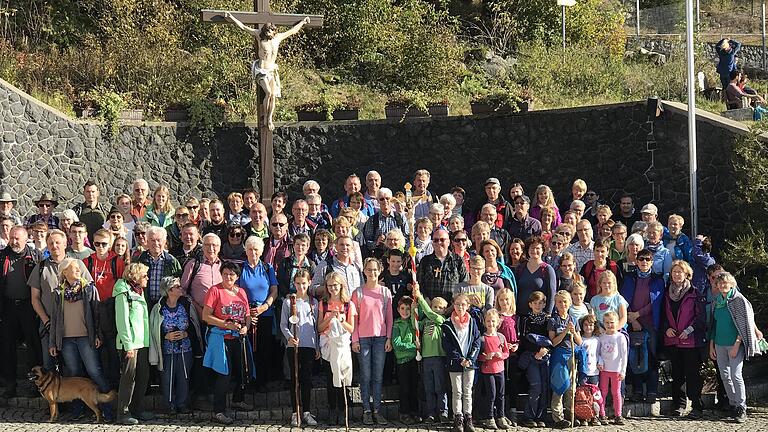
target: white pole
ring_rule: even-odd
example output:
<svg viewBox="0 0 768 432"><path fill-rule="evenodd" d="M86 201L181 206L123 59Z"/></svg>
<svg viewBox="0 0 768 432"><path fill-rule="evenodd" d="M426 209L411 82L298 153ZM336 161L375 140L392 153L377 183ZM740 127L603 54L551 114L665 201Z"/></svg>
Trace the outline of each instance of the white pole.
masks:
<svg viewBox="0 0 768 432"><path fill-rule="evenodd" d="M700 0L696 0L696 21L697 27L700 23Z"/></svg>
<svg viewBox="0 0 768 432"><path fill-rule="evenodd" d="M761 65L763 70L767 69L766 68L766 22L765 18L766 12L766 7L765 0L761 1L761 21L762 51L761 60L762 58Z"/></svg>
<svg viewBox="0 0 768 432"><path fill-rule="evenodd" d="M696 92L694 62L694 41L693 37L694 31L693 0L686 0L686 29L687 63L688 116L689 164L690 186L691 225L692 235L696 236L698 232L697 183L697 160L696 137L696 123L695 98Z"/></svg>
<svg viewBox="0 0 768 432"><path fill-rule="evenodd" d="M636 36L639 44L640 38L640 0L636 0Z"/></svg>

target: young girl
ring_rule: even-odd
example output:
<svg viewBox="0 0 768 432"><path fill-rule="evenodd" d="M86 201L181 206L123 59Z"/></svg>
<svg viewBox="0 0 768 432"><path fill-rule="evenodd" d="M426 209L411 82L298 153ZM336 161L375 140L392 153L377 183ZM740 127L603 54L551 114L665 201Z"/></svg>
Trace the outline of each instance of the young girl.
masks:
<svg viewBox="0 0 768 432"><path fill-rule="evenodd" d="M565 290L569 292L571 291L575 283L583 283L583 278L576 270L576 266L575 257L569 252L563 252L559 259L558 276L558 290Z"/></svg>
<svg viewBox="0 0 768 432"><path fill-rule="evenodd" d="M500 323L498 332L502 334L506 341L509 352L509 356L506 361L505 368L505 398L507 413L507 422L510 427L516 427L516 417L515 412L517 404L517 390L516 385L519 376L517 367L518 361L517 351L519 346L518 342L516 309L514 293L510 288L503 288L497 292L496 299L496 308L500 316Z"/></svg>
<svg viewBox="0 0 768 432"><path fill-rule="evenodd" d="M350 386L352 380L351 335L354 330L354 319L357 314L354 304L350 302L345 280L338 273L332 272L325 277L322 301L319 306L319 316L318 331L323 364L327 376L326 385L330 425L345 425L343 386Z"/></svg>
<svg viewBox="0 0 768 432"><path fill-rule="evenodd" d="M469 276L469 280L465 282L460 282L453 290L453 295L455 296L462 293L468 295L470 299L470 303L474 306L478 307L485 311L493 308L494 302L494 290L488 285L482 282L481 278L486 270L486 262L484 258L480 256L475 256L470 259Z"/></svg>
<svg viewBox="0 0 768 432"><path fill-rule="evenodd" d="M600 327L597 324L597 320L593 313L585 316L579 321L581 330L582 340L581 346L586 354L585 376L581 377L581 384L585 384L599 385L599 375L600 371L598 370L599 346ZM603 425L599 418L599 411L596 417L591 420L589 426L598 426ZM604 411L604 398L600 397L597 401L602 410Z"/></svg>
<svg viewBox="0 0 768 432"><path fill-rule="evenodd" d="M509 346L503 334L497 332L500 322L500 313L495 309L490 309L485 312L484 321L486 332L481 338L481 349L479 357L481 374L480 382L484 387L487 398L483 406L484 410L481 426L486 429L508 429L510 425L505 416L505 407L504 396L505 384L504 371L505 361L509 356Z"/></svg>
<svg viewBox="0 0 768 432"><path fill-rule="evenodd" d="M535 192L536 199L535 200L535 204L530 207L530 217L536 219L540 219L541 212L543 208L548 208L552 210L554 214L554 220L551 228L556 228L562 221L557 205L556 205L552 191L550 187L546 185L539 185Z"/></svg>
<svg viewBox="0 0 768 432"><path fill-rule="evenodd" d="M600 390L603 395L607 395L610 387L615 415L614 425L625 425L622 416L623 398L621 391L621 381L625 379L628 351L628 344L626 336L619 332L619 315L614 311L608 311L603 316L603 322L606 332L599 337L599 349L598 368L600 372ZM601 422L607 423L604 403L601 407L600 418Z"/></svg>
<svg viewBox="0 0 768 432"><path fill-rule="evenodd" d="M481 343L480 332L477 325L468 312L470 304L467 294L459 294L454 299L452 316L443 323L443 346L446 356L446 362L452 389L452 401L454 416L454 425L453 432L475 432L472 420L472 389L474 382L474 374Z"/></svg>
<svg viewBox="0 0 768 432"><path fill-rule="evenodd" d="M293 412L291 419L291 426L298 426L297 403L302 412L301 420L303 425L316 426L317 422L313 415L309 412L312 381L312 374L313 362L321 356L317 350L316 325L318 318L318 309L316 300L308 296L308 290L312 277L306 269L298 269L293 278L293 283L297 294L288 297L284 300L280 325L282 333L287 342L286 354L289 361L291 380L291 388L295 390L297 374L300 388L300 402L295 397L291 397ZM290 322L294 305L298 321L295 325ZM294 362L294 355L298 355L298 365ZM298 366L298 373L294 370ZM298 349L298 354L294 353Z"/></svg>
<svg viewBox="0 0 768 432"><path fill-rule="evenodd" d="M577 321L569 315L568 311L571 305L571 296L567 291L561 290L555 294L555 310L549 321L548 327L549 337L554 347L550 368L553 372L552 377L556 376L554 372L559 372L566 367L569 376L567 384L553 380L552 385L553 389L551 407L553 419L557 428L567 428L572 426L570 420L571 415L570 411L575 393L574 377L570 375L570 371L576 371L576 359L571 353L575 346L582 342ZM567 412L563 409L567 406Z"/></svg>
<svg viewBox="0 0 768 432"><path fill-rule="evenodd" d="M571 305L568 312L570 316L574 318L576 321L580 321L584 317L592 313L592 307L588 303L584 303L584 299L586 294L586 288L584 284L580 282L574 283L570 294L571 300Z"/></svg>
<svg viewBox="0 0 768 432"><path fill-rule="evenodd" d="M363 404L363 423L371 426L375 422L380 425L387 425L387 420L379 411L381 407L383 373L386 353L392 350L391 336L393 319L392 298L387 288L377 283L383 266L376 258L367 258L364 263L365 283L352 294L352 301L358 313L352 336L352 350L358 354L361 372L360 377L361 396Z"/></svg>
<svg viewBox="0 0 768 432"><path fill-rule="evenodd" d="M131 261L131 257L129 245L128 241L124 238L116 238L114 242L112 247L112 251L116 254L118 258L122 259L126 267Z"/></svg>
<svg viewBox="0 0 768 432"><path fill-rule="evenodd" d="M548 337L548 328L549 315L544 311L546 303L546 296L540 291L533 291L528 299L529 312L520 318L519 324L521 339L521 352L518 366L525 370L529 386L528 392L529 397L525 407L525 421L521 423L521 426L533 428L546 426L543 418L546 411L546 396L545 391L547 380L547 372L549 360L549 351L551 347Z"/></svg>
<svg viewBox="0 0 768 432"><path fill-rule="evenodd" d="M612 272L603 272L598 279L598 284L600 288L599 294L591 298L590 303L598 321L603 328L605 328L604 319L604 315L608 312L615 312L617 315L617 324L619 329L624 328L627 322L627 314L628 302L618 293L616 277Z"/></svg>

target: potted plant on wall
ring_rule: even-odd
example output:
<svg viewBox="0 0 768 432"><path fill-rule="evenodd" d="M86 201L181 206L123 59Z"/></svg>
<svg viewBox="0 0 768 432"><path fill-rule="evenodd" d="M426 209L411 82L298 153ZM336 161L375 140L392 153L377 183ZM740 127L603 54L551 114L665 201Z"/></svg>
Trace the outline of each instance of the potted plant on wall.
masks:
<svg viewBox="0 0 768 432"><path fill-rule="evenodd" d="M300 121L358 120L359 116L359 111L361 104L359 96L350 92L341 86L325 88L315 99L298 105L295 108L299 122Z"/></svg>
<svg viewBox="0 0 768 432"><path fill-rule="evenodd" d="M189 117L189 103L183 102L176 102L168 105L165 109L163 114L164 121L169 122L176 122L187 121Z"/></svg>
<svg viewBox="0 0 768 432"><path fill-rule="evenodd" d="M489 89L474 95L470 103L473 114L504 113L518 113L527 112L533 110L533 95L530 89L524 88L517 85L508 85Z"/></svg>
<svg viewBox="0 0 768 432"><path fill-rule="evenodd" d="M389 95L387 103L385 107L386 118L391 119L403 119L407 117L439 117L448 116L450 111L450 104L447 98L441 97L430 97L420 91L404 90L400 90Z"/></svg>

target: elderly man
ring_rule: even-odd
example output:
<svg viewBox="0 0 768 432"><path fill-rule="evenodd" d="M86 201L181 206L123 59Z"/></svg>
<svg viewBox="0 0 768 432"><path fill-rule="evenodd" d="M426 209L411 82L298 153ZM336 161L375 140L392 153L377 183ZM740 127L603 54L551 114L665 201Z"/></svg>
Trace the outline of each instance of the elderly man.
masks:
<svg viewBox="0 0 768 432"><path fill-rule="evenodd" d="M450 302L453 293L458 284L467 280L467 269L463 258L450 251L449 234L447 230L435 230L432 235L433 253L423 257L417 271L417 278L421 291L429 299L439 296Z"/></svg>
<svg viewBox="0 0 768 432"><path fill-rule="evenodd" d="M169 252L176 258L182 246L182 241L181 237L182 233L182 229L190 220L190 214L189 209L185 206L180 206L175 209L174 218L174 223L165 228L167 232L167 247Z"/></svg>
<svg viewBox="0 0 768 432"><path fill-rule="evenodd" d="M166 251L167 233L162 227L150 227L147 231L147 250L141 253L137 261L149 267L148 274L149 278L147 288L143 291L150 311L161 297L160 286L160 282L162 278L168 276L179 277L181 274L181 268L178 260Z"/></svg>
<svg viewBox="0 0 768 432"><path fill-rule="evenodd" d="M435 197L430 193L428 189L431 178L431 173L425 169L419 169L414 173L413 191L414 219L428 218L431 205L436 202Z"/></svg>
<svg viewBox="0 0 768 432"><path fill-rule="evenodd" d="M302 191L305 197L305 199L308 195L313 194L318 194L320 190L320 186L319 183L314 180L309 179L311 180L308 180L303 184Z"/></svg>
<svg viewBox="0 0 768 432"><path fill-rule="evenodd" d="M299 234L305 234L312 238L314 230L307 222L307 218L309 211L308 203L304 199L299 199L293 203L291 211L292 216L288 231L290 239Z"/></svg>
<svg viewBox="0 0 768 432"><path fill-rule="evenodd" d="M105 208L99 201L100 193L98 187L94 181L90 180L84 184L83 192L84 202L75 206L73 210L78 217L80 222L84 223L87 229L89 242L92 242L94 233L103 227L108 213L108 208Z"/></svg>
<svg viewBox="0 0 768 432"><path fill-rule="evenodd" d="M326 260L321 260L316 267L310 289L310 293L316 295L318 287L322 285L327 275L334 271L345 280L349 296L358 287L362 286L364 281L362 269L355 262L353 258L353 241L351 237L345 236L338 236L334 243L336 252L333 256L329 254Z"/></svg>
<svg viewBox="0 0 768 432"><path fill-rule="evenodd" d="M226 238L227 224L224 207L223 203L219 199L210 200L209 206L210 218L210 222L207 223L202 230L202 234L205 235L209 233L213 233L217 235L222 239Z"/></svg>
<svg viewBox="0 0 768 432"><path fill-rule="evenodd" d="M0 252L0 286L0 293L2 293L2 305L0 329L2 329L2 344L3 350L2 375L6 382L6 390L3 396L7 398L14 397L16 393L17 354L16 349L17 341L23 338L28 348L28 363L23 370L28 370L37 365L41 365L42 357L37 322L31 300L31 291L28 285L27 281L39 259L39 254L27 245L28 236L26 229L19 225L11 229L8 246Z"/></svg>
<svg viewBox="0 0 768 432"><path fill-rule="evenodd" d="M642 221L649 225L654 222L658 222L658 207L654 204L650 203L643 206L641 210L641 217ZM663 227L662 236L668 236L670 235L669 231L667 227Z"/></svg>
<svg viewBox="0 0 768 432"><path fill-rule="evenodd" d="M45 369L50 371L54 370L55 366L53 359L49 354L49 347L48 330L50 326L50 316L53 306L53 290L59 286L59 264L66 258L67 236L63 231L57 229L49 232L47 239L47 249L50 253L49 257L39 262L29 275L28 284L31 290L31 304L41 323L43 330L39 334L40 342L42 349L42 364ZM83 277L91 282L92 278L83 261L77 262Z"/></svg>
<svg viewBox="0 0 768 432"><path fill-rule="evenodd" d="M383 243L388 232L395 228L399 228L404 233L408 233L408 227L407 223L401 215L394 211L394 207L392 202L393 196L392 191L387 188L379 188L378 193L377 200L379 204L379 211L369 218L365 224L363 230L363 234L367 256L381 256L385 248Z"/></svg>
<svg viewBox="0 0 768 432"><path fill-rule="evenodd" d="M319 229L331 230L332 221L331 217L327 210L324 209L324 205L322 202L322 197L318 194L310 194L306 196L306 200L308 207L307 223L313 228L313 232Z"/></svg>
<svg viewBox="0 0 768 432"><path fill-rule="evenodd" d="M577 223L576 230L578 238L578 242L572 244L565 250L574 255L575 261L575 271L580 272L584 264L589 261L594 259L594 255L593 250L594 246L592 225L588 220L583 219Z"/></svg>
<svg viewBox="0 0 768 432"><path fill-rule="evenodd" d="M269 232L267 216L267 210L265 205L257 202L251 206L249 212L250 222L244 226L245 235L244 242L248 238L254 236L264 239L269 236Z"/></svg>
<svg viewBox="0 0 768 432"><path fill-rule="evenodd" d="M132 198L132 205L131 214L135 217L135 221L143 220L145 216L147 207L151 203L148 197L149 191L149 186L146 180L142 179L138 179L133 182L132 189L133 193Z"/></svg>
<svg viewBox="0 0 768 432"><path fill-rule="evenodd" d="M53 214L53 210L59 205L58 201L44 192L40 198L33 202L38 209L38 213L31 216L27 219L26 224L28 226L33 224L38 221L42 221L46 223L50 230L59 228L60 220L58 217Z"/></svg>
<svg viewBox="0 0 768 432"><path fill-rule="evenodd" d="M479 216L481 221L488 223L491 228L490 235L490 239L495 240L505 255L511 240L509 232L498 227L497 206L493 204L488 203L483 205Z"/></svg>
<svg viewBox="0 0 768 432"><path fill-rule="evenodd" d="M356 174L352 174L347 177L344 184L345 196L341 197L333 202L330 209L330 214L334 219L338 217L341 209L349 206L350 197L361 190L361 184L360 179ZM373 215L374 209L363 199L363 205L360 211L363 214L369 217Z"/></svg>
<svg viewBox="0 0 768 432"><path fill-rule="evenodd" d="M570 205L569 210L575 214L577 222L583 218L586 207L586 205L583 201L579 200L573 200Z"/></svg>
<svg viewBox="0 0 768 432"><path fill-rule="evenodd" d="M210 233L203 236L202 254L186 262L183 269L183 273L181 277L181 284L182 288L192 299L195 306L201 315L206 294L211 287L222 282L222 277L220 273L221 260L219 258L219 254L221 247L221 239L214 234Z"/></svg>
<svg viewBox="0 0 768 432"><path fill-rule="evenodd" d="M473 213L474 221L483 220L481 214L484 207L488 204L494 205L496 220L492 221L485 220L500 229L504 227L506 220L512 217L514 212L513 205L510 205L501 194L501 186L499 181L496 177L491 177L486 180L484 187L486 196L486 200L479 205Z"/></svg>
<svg viewBox="0 0 768 432"><path fill-rule="evenodd" d="M378 211L380 207L378 200L378 193L381 186L381 176L376 170L372 170L367 173L365 180L366 184L366 190L364 194L364 198L368 205L373 207L374 211Z"/></svg>
<svg viewBox="0 0 768 432"><path fill-rule="evenodd" d="M288 221L285 214L279 213L272 216L270 223L270 236L265 241L265 245L262 260L274 267L276 271L281 264L283 259L291 255L291 240L288 235Z"/></svg>
<svg viewBox="0 0 768 432"><path fill-rule="evenodd" d="M0 216L4 216L11 220L14 225L22 225L22 219L20 215L14 208L16 204L16 199L12 198L11 194L7 191L3 191L0 194Z"/></svg>
<svg viewBox="0 0 768 432"><path fill-rule="evenodd" d="M518 238L525 240L532 236L536 236L541 235L541 225L539 221L529 216L530 204L530 198L526 195L521 195L514 198L514 212L513 217L506 221L506 229L512 238Z"/></svg>

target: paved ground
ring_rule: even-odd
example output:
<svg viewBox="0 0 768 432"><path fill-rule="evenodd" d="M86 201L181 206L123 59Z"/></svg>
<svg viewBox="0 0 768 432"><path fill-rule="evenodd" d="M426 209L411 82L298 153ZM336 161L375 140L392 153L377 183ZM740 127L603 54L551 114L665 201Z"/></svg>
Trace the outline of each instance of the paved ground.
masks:
<svg viewBox="0 0 768 432"><path fill-rule="evenodd" d="M223 428L208 421L196 421L192 419L163 419L136 426L97 425L90 423L69 423L65 422L54 424L45 423L47 414L35 409L0 409L0 432L35 431L67 432L72 431L145 431L149 432L182 431L197 432L220 431L290 431L287 426L276 424L257 424L247 421L238 421L232 426ZM701 421L674 420L667 418L647 418L628 420L626 426L621 427L613 426L589 428L577 428L586 431L595 429L609 431L619 430L628 431L654 431L662 432L673 431L678 432L689 431L693 432L733 430L737 431L768 432L768 402L763 402L758 406L750 409L750 415L747 423L740 425L719 420L713 413L708 413L705 419ZM356 431L399 432L437 430L449 431L448 427L407 426L391 423L389 427L375 428L364 427L356 422L349 428ZM322 424L314 429L333 429ZM343 430L341 427L333 430Z"/></svg>

